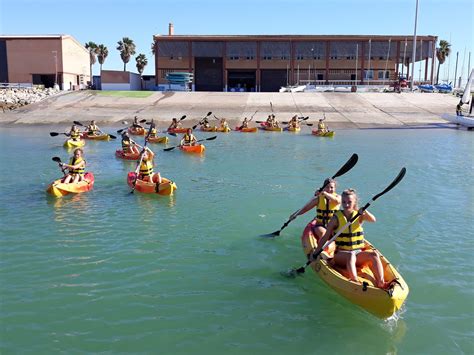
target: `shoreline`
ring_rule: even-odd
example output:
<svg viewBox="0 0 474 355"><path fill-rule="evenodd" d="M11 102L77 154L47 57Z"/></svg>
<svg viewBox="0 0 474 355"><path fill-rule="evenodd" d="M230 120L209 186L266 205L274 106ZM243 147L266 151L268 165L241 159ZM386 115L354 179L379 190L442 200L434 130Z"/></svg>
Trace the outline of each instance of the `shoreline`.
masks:
<svg viewBox="0 0 474 355"><path fill-rule="evenodd" d="M278 121L288 121L294 114L311 117L306 122L316 124L320 118L326 117L325 123L332 129L418 128L432 128L440 126L456 126L440 117L445 113L454 111L458 98L450 94L408 93L252 93L196 92L151 92L148 97L127 97L127 92L113 96L106 93L90 91L62 93L12 111L0 112L0 126L22 126L71 124L74 119L87 125L93 119L100 126L122 124L123 120L131 123L134 116L149 120L153 119L160 129L167 128L173 117L188 116L182 122L184 127L194 126L208 111L213 113L209 116L211 125L219 123L215 116L219 118L225 117L232 128L240 124L244 117L254 116L251 125L259 125L254 121L265 121L269 114L275 114ZM302 125L303 129L313 128Z"/></svg>

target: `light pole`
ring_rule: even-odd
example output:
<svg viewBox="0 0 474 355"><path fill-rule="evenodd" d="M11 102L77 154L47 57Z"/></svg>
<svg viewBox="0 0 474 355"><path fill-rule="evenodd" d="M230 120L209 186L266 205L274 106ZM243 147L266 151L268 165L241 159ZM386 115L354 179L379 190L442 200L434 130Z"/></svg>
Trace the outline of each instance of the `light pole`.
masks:
<svg viewBox="0 0 474 355"><path fill-rule="evenodd" d="M55 67L55 87L58 83L57 82L57 51L52 51L53 55L54 55Z"/></svg>
<svg viewBox="0 0 474 355"><path fill-rule="evenodd" d="M417 25L418 5L418 0L416 0L416 8L415 17L414 34L413 38L412 61L412 68L411 87L411 91L414 91L414 80L415 72L416 52L416 31Z"/></svg>
<svg viewBox="0 0 474 355"><path fill-rule="evenodd" d="M316 85L316 73L315 68L314 53L314 47L312 48L311 49L312 63L315 83L313 84Z"/></svg>

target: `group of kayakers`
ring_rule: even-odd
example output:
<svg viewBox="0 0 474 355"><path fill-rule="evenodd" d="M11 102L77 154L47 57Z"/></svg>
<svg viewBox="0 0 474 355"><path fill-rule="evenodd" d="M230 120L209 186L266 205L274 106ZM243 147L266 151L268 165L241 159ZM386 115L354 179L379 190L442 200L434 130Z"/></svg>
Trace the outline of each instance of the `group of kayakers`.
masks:
<svg viewBox="0 0 474 355"><path fill-rule="evenodd" d="M364 237L363 222L376 222L375 216L367 210L359 210L357 193L354 189L347 189L342 192L342 196L336 192L337 181L329 178L325 180L321 191L317 191L312 199L302 208L289 217L293 219L315 208L316 216L308 223L301 236L307 258L312 261L313 255L319 255L326 242L357 213L361 212L360 216L335 239L335 245L330 245L329 249L334 251L333 263L347 270L350 280L359 282L357 275L357 267L368 262L375 277L375 286L384 288L384 270L378 252L364 251Z"/></svg>

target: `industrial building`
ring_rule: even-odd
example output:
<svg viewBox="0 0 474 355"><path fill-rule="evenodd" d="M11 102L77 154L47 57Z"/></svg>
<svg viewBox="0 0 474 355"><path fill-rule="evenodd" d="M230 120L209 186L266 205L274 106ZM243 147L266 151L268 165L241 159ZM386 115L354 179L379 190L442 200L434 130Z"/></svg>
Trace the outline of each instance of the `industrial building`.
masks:
<svg viewBox="0 0 474 355"><path fill-rule="evenodd" d="M189 72L194 74L193 91L246 91L265 92L278 91L282 86L295 85L327 85L332 84L359 85L387 84L402 74L407 77L411 76L409 64L413 62L412 57L413 41L411 36L397 35L388 36L382 35L217 35L175 35L173 25L170 23L168 35L155 35L155 84L162 87L167 84L166 75L171 72ZM416 43L416 70L414 78L418 83L432 82L434 76L436 36L418 36Z"/></svg>
<svg viewBox="0 0 474 355"><path fill-rule="evenodd" d="M43 85L47 87L52 87L57 83L62 90L68 90L85 87L90 78L90 58L88 50L73 37L69 35L1 35L0 40L0 83L16 83L25 85Z"/></svg>

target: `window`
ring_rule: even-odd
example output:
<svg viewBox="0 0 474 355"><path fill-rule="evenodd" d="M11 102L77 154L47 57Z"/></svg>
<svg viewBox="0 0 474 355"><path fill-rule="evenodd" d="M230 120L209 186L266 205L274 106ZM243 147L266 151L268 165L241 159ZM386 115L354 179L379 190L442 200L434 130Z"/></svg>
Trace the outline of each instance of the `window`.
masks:
<svg viewBox="0 0 474 355"><path fill-rule="evenodd" d="M239 60L239 56L231 56L230 55L229 60Z"/></svg>
<svg viewBox="0 0 474 355"><path fill-rule="evenodd" d="M373 70L365 70L364 73L364 78L367 79L373 79L374 77L374 75Z"/></svg>
<svg viewBox="0 0 474 355"><path fill-rule="evenodd" d="M272 60L272 56L265 56L264 55L263 60Z"/></svg>
<svg viewBox="0 0 474 355"><path fill-rule="evenodd" d="M296 59L299 60L303 60L304 58L304 56L302 55L297 55Z"/></svg>
<svg viewBox="0 0 474 355"><path fill-rule="evenodd" d="M254 60L254 56L247 56L246 59L249 60Z"/></svg>

